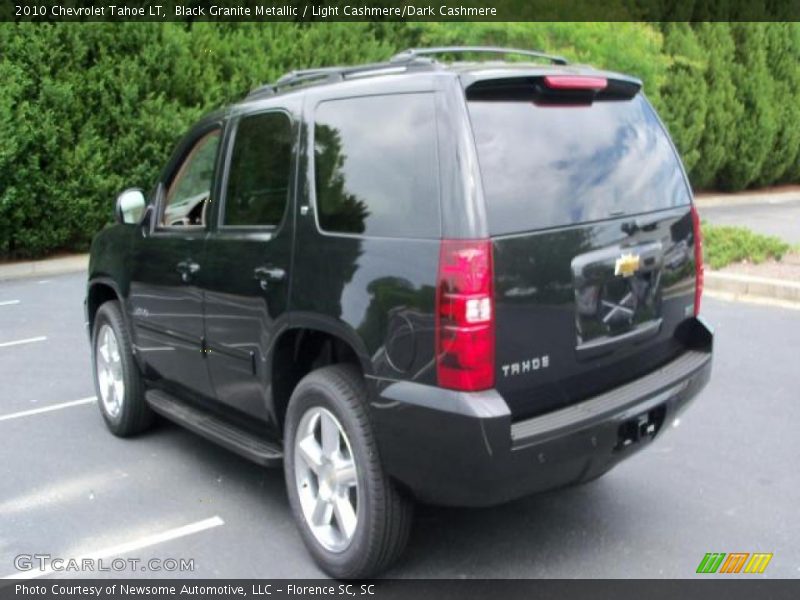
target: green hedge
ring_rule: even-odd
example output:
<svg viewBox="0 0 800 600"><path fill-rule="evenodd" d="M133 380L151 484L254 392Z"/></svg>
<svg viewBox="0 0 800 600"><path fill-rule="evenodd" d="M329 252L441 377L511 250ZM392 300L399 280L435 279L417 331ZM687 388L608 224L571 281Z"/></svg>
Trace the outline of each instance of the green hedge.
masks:
<svg viewBox="0 0 800 600"><path fill-rule="evenodd" d="M713 226L703 222L704 252L706 261L712 269L720 269L730 264L745 261L758 264L770 259L779 260L792 249L789 244L777 237L758 234L744 227L728 226Z"/></svg>
<svg viewBox="0 0 800 600"><path fill-rule="evenodd" d="M114 196L127 185L150 186L179 134L203 112L242 97L249 89L294 68L382 60L403 47L438 44L495 44L536 48L565 55L568 59L634 74L644 79L647 94L660 111L683 156L695 187L732 189L800 180L800 24L725 24L560 23L548 23L459 23L191 24L179 23L151 24L0 24L0 257L37 257L57 250L85 250L92 235L109 221Z"/></svg>

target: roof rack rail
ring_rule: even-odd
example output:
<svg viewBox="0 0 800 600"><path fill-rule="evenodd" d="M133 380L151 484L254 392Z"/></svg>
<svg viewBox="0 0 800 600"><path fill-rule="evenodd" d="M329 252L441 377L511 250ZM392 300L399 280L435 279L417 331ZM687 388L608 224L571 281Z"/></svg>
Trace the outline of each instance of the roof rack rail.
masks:
<svg viewBox="0 0 800 600"><path fill-rule="evenodd" d="M561 65L565 65L569 62L563 57L530 50L490 46L446 46L442 47L420 48L413 48L405 50L392 57L391 62L396 63L401 63L408 62L421 57L439 54L485 53L506 55L513 54L549 60L554 64Z"/></svg>
<svg viewBox="0 0 800 600"><path fill-rule="evenodd" d="M405 72L410 68L420 67L425 68L435 68L430 60L418 60L413 57L400 63L396 61L392 62L372 63L363 65L326 67L289 71L273 83L256 88L248 94L248 98L273 95L293 87L305 84L331 83L350 78L365 77L384 74Z"/></svg>
<svg viewBox="0 0 800 600"><path fill-rule="evenodd" d="M299 70L294 70L281 76L273 85L276 88L289 87L310 81L320 79L341 80L343 67L324 67L318 68Z"/></svg>
<svg viewBox="0 0 800 600"><path fill-rule="evenodd" d="M249 91L245 98L251 99L259 97L263 97L272 96L276 94L276 90L272 84L264 84Z"/></svg>
<svg viewBox="0 0 800 600"><path fill-rule="evenodd" d="M365 77L384 74L405 72L412 68L429 69L441 68L441 64L430 56L435 54L458 53L485 53L505 55L512 54L547 60L559 65L567 65L567 60L562 57L529 50L511 48L484 46L454 46L450 47L415 48L405 50L395 55L387 62L374 63L351 66L339 66L294 70L285 74L273 83L260 86L254 89L247 95L248 99L274 95L300 85L330 83L341 81L348 78Z"/></svg>

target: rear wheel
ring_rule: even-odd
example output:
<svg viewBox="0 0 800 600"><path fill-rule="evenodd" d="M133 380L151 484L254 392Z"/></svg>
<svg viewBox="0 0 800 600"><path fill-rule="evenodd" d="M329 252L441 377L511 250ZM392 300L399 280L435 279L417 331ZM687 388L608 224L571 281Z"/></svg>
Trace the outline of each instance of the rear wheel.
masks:
<svg viewBox="0 0 800 600"><path fill-rule="evenodd" d="M403 497L383 471L365 406L366 391L362 377L352 367L336 365L320 369L309 374L297 385L287 409L284 448L285 474L290 505L307 548L324 571L337 578L358 578L372 576L384 569L400 555L407 542L412 514L411 501Z"/></svg>
<svg viewBox="0 0 800 600"><path fill-rule="evenodd" d="M144 398L144 387L141 376L133 356L131 340L118 301L109 301L100 306L94 320L92 343L95 385L98 402L102 415L110 431L119 437L127 437L142 432L150 426L153 420L153 414Z"/></svg>

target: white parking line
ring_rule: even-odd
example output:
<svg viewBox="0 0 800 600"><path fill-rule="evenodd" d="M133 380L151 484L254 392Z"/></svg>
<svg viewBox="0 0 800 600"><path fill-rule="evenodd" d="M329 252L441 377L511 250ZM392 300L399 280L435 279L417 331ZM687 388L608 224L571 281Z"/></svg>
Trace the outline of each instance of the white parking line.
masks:
<svg viewBox="0 0 800 600"><path fill-rule="evenodd" d="M61 410L62 409L91 403L96 401L96 397L92 396L77 400L23 411L0 416L0 422L53 411Z"/></svg>
<svg viewBox="0 0 800 600"><path fill-rule="evenodd" d="M91 559L96 560L125 554L161 543L169 541L223 525L224 521L218 515L214 517L148 536L132 541L85 554L75 559L79 565L83 559ZM54 574L52 567L38 571L26 571L3 577L3 579L32 579Z"/></svg>
<svg viewBox="0 0 800 600"><path fill-rule="evenodd" d="M47 336L40 336L38 337L30 338L0 343L0 348L13 346L30 343L38 342L47 340Z"/></svg>
<svg viewBox="0 0 800 600"><path fill-rule="evenodd" d="M0 301L0 306L4 306L15 305L20 303L20 300L10 300L8 301Z"/></svg>

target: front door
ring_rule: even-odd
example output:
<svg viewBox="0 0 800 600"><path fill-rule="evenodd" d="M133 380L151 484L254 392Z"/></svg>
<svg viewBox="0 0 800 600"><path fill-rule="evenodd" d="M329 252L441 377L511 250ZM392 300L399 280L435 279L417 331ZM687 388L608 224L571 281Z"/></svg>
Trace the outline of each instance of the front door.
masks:
<svg viewBox="0 0 800 600"><path fill-rule="evenodd" d="M204 267L203 260L207 230L207 221L221 136L221 124L209 122L193 132L181 143L163 177L149 221L133 245L133 273L129 298L135 337L136 350L146 369L147 376L162 387L184 396L211 397L213 393L204 358L203 292L198 283Z"/></svg>
<svg viewBox="0 0 800 600"><path fill-rule="evenodd" d="M205 266L201 277L205 295L205 326L208 346L207 363L218 401L242 413L270 421L270 399L271 369L267 357L279 330L285 326L289 286L293 231L292 206L295 144L298 137L292 114L283 108L244 116L233 122L226 138L227 165L220 205L215 225L207 240Z"/></svg>

